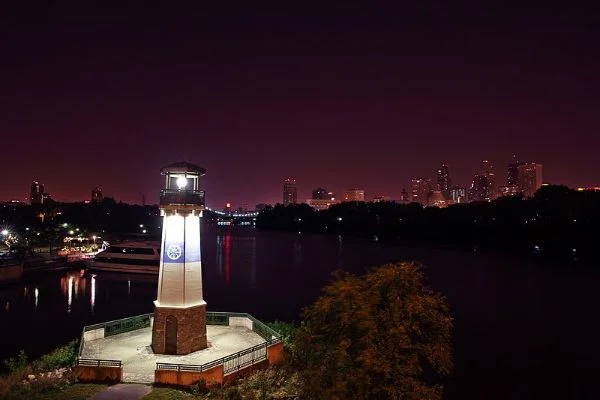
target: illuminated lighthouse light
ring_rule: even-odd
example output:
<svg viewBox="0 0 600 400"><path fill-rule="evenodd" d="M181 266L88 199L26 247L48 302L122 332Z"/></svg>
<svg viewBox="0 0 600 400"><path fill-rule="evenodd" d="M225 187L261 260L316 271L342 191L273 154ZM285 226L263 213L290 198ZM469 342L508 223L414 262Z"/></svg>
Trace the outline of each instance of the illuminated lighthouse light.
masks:
<svg viewBox="0 0 600 400"><path fill-rule="evenodd" d="M186 177L182 176L178 178L177 177L176 183L179 189L182 189L186 187L188 183L188 181Z"/></svg>

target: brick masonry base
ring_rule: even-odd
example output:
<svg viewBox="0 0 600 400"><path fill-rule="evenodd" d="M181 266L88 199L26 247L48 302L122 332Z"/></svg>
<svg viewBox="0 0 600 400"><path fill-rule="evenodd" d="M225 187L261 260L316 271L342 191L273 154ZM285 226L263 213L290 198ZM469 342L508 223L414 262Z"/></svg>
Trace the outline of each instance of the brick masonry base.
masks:
<svg viewBox="0 0 600 400"><path fill-rule="evenodd" d="M155 306L152 334L152 348L154 353L161 354L166 354L166 348L165 335L166 333L166 320L169 315L177 319L177 345L175 354L181 355L186 354L207 348L206 323L206 304L194 306L185 308L176 308Z"/></svg>

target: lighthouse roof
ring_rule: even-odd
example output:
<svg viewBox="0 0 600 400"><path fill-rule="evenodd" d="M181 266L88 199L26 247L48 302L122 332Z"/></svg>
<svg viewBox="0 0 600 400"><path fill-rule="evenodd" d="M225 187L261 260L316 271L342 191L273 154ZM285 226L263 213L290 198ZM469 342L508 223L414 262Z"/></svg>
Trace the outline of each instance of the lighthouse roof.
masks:
<svg viewBox="0 0 600 400"><path fill-rule="evenodd" d="M161 168L161 174L164 175L168 173L179 173L196 174L202 176L206 174L206 169L190 163L183 161L173 163Z"/></svg>

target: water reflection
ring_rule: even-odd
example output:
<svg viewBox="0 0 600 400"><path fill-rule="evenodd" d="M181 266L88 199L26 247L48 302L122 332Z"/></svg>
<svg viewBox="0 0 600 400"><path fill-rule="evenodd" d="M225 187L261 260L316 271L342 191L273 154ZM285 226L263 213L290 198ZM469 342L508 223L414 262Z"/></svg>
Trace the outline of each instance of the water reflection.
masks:
<svg viewBox="0 0 600 400"><path fill-rule="evenodd" d="M227 232L225 238L224 260L224 264L225 280L226 286L230 286L230 268L231 236L229 232Z"/></svg>
<svg viewBox="0 0 600 400"><path fill-rule="evenodd" d="M91 290L90 303L90 307L92 314L94 311L96 294L96 275L92 274L91 277Z"/></svg>
<svg viewBox="0 0 600 400"><path fill-rule="evenodd" d="M220 234L217 234L216 239L217 246L216 253L216 264L221 276L223 276L227 287L230 285L231 273L230 269L231 257L231 236L230 232L226 231L224 235Z"/></svg>
<svg viewBox="0 0 600 400"><path fill-rule="evenodd" d="M67 313L70 313L72 311L73 301L78 299L80 293L85 298L87 285L87 281L84 269L79 271L72 271L68 272L65 276L61 277L60 282L61 290L63 294L67 300Z"/></svg>
<svg viewBox="0 0 600 400"><path fill-rule="evenodd" d="M301 265L303 261L302 242L302 238L299 234L295 239L293 245L293 263L296 267Z"/></svg>
<svg viewBox="0 0 600 400"><path fill-rule="evenodd" d="M71 312L72 301L73 283L73 278L72 276L68 278L68 305L67 312Z"/></svg>
<svg viewBox="0 0 600 400"><path fill-rule="evenodd" d="M343 260L343 237L340 235L338 235L337 239L337 268L339 269L343 269L344 265Z"/></svg>
<svg viewBox="0 0 600 400"><path fill-rule="evenodd" d="M257 245L256 241L256 237L253 236L251 239L252 241L251 261L251 265L250 278L252 287L255 288L256 286L256 273L257 255L257 251L256 249Z"/></svg>
<svg viewBox="0 0 600 400"><path fill-rule="evenodd" d="M34 291L34 299L35 311L37 311L38 304L38 300L39 292L38 288L36 287Z"/></svg>
<svg viewBox="0 0 600 400"><path fill-rule="evenodd" d="M223 255L222 236L217 234L216 239L216 263L220 276L223 276L223 260L222 262Z"/></svg>

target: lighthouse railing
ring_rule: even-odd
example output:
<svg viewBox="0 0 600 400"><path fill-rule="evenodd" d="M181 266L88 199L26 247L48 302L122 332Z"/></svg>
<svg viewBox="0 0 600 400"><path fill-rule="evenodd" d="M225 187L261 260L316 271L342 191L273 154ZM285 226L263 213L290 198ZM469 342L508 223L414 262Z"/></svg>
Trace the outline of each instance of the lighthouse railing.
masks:
<svg viewBox="0 0 600 400"><path fill-rule="evenodd" d="M160 205L180 204L183 205L199 205L203 206L205 203L205 190L166 189L162 189L160 193Z"/></svg>

